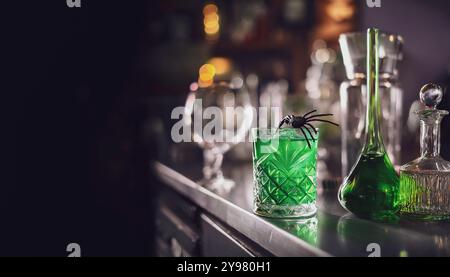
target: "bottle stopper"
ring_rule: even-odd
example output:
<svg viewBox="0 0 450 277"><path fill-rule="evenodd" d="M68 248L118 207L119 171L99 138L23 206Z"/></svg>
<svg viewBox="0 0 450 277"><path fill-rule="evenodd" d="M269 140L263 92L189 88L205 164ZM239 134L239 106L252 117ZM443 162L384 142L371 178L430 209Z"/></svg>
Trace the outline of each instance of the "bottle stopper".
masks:
<svg viewBox="0 0 450 277"><path fill-rule="evenodd" d="M438 85L433 83L430 83L423 86L420 91L420 100L427 108L432 109L436 109L436 108L442 100L443 96L443 91L442 87Z"/></svg>

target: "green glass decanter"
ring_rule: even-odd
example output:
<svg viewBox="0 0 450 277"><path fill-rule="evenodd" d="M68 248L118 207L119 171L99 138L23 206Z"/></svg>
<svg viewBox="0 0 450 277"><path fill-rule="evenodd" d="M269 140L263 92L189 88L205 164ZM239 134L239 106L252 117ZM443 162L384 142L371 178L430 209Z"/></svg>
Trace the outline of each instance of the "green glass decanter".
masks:
<svg viewBox="0 0 450 277"><path fill-rule="evenodd" d="M399 179L385 149L380 130L379 70L379 65L380 61L379 56L379 30L374 28L369 28L367 32L367 102L365 133L365 143L361 153L357 161L339 189L338 198L341 205L347 210L360 217L379 221L392 220L398 210L398 201Z"/></svg>

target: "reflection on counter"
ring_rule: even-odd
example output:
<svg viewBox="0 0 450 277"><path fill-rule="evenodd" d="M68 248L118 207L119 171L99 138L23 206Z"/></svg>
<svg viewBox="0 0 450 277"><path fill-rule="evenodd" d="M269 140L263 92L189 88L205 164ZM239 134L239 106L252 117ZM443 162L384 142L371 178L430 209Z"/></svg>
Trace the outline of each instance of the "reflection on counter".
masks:
<svg viewBox="0 0 450 277"><path fill-rule="evenodd" d="M268 219L268 221L281 228L298 237L304 241L314 246L318 246L319 242L318 231L318 218L315 216L307 219L291 220L272 219Z"/></svg>

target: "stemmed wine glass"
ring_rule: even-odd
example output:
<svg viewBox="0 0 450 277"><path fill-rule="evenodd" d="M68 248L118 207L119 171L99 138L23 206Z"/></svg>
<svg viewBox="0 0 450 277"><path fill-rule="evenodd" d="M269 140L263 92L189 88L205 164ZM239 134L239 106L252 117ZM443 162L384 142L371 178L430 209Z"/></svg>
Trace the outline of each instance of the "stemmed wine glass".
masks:
<svg viewBox="0 0 450 277"><path fill-rule="evenodd" d="M234 185L234 181L224 178L221 168L224 153L228 151L232 146L244 141L252 125L253 119L253 111L249 95L246 90L241 84L237 85L230 82L220 81L222 82L215 82L206 87L200 88L196 91L189 94L186 101L185 108L185 124L190 127L193 141L197 143L203 150L204 159L203 174L203 178L199 183L210 190L220 194L228 193Z"/></svg>

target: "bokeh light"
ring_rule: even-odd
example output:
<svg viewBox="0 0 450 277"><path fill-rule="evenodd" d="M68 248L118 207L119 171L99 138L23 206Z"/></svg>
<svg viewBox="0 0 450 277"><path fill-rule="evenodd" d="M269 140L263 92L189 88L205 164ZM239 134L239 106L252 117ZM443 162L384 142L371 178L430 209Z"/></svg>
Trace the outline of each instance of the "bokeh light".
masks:
<svg viewBox="0 0 450 277"><path fill-rule="evenodd" d="M192 82L189 87L191 92L194 92L198 90L199 86L197 82Z"/></svg>
<svg viewBox="0 0 450 277"><path fill-rule="evenodd" d="M217 5L211 3L206 5L205 5L203 9L203 13L205 17L206 16L210 14L218 13L218 9Z"/></svg>
<svg viewBox="0 0 450 277"><path fill-rule="evenodd" d="M199 87L207 87L211 85L212 85L213 81L214 81L214 77L216 74L216 68L211 64L205 64L201 66L199 70L199 78L198 83Z"/></svg>
<svg viewBox="0 0 450 277"><path fill-rule="evenodd" d="M355 9L351 2L352 1L344 0L333 0L335 1L330 1L328 5L326 7L326 12L329 16L331 18L335 21L337 22L341 22L349 19L354 15L355 11Z"/></svg>
<svg viewBox="0 0 450 277"><path fill-rule="evenodd" d="M214 72L218 75L221 75L226 74L230 72L232 65L232 61L231 63L230 59L221 57L212 57L208 62L208 64L210 64L214 67L216 71Z"/></svg>
<svg viewBox="0 0 450 277"><path fill-rule="evenodd" d="M220 30L220 18L218 13L218 9L217 5L213 4L208 4L204 6L203 10L204 20L203 19L204 27L204 31L207 36L212 37L216 37L218 34Z"/></svg>

